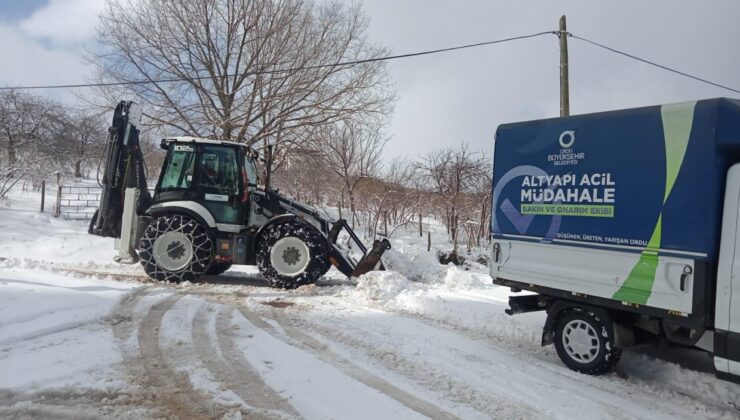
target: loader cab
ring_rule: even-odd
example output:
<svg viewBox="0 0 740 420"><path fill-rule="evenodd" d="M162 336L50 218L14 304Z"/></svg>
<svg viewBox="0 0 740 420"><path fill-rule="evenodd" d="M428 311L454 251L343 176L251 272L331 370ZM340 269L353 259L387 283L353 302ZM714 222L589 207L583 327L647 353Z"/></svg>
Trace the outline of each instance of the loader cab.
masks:
<svg viewBox="0 0 740 420"><path fill-rule="evenodd" d="M179 206L188 206L201 209L205 207L217 224L235 226L243 226L247 224L249 201L249 194L256 186L255 153L245 145L231 142L183 137L163 139L161 146L167 153L153 199L153 204L175 203Z"/></svg>

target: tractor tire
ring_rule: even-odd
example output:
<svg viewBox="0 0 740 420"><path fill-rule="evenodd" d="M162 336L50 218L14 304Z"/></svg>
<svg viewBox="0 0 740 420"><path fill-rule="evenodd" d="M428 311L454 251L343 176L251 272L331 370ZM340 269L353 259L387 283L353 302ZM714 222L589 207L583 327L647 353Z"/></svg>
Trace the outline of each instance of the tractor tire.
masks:
<svg viewBox="0 0 740 420"><path fill-rule="evenodd" d="M316 228L300 221L292 220L275 224L267 228L260 237L257 249L256 261L260 272L271 287L289 289L293 289L303 285L314 284L328 269L328 257L329 253L326 239Z"/></svg>
<svg viewBox="0 0 740 420"><path fill-rule="evenodd" d="M610 319L601 319L600 316L591 311L581 308L572 308L559 317L555 330L554 343L558 354L563 363L570 369L580 373L591 375L601 375L610 372L618 362L621 355L621 349L615 346L615 336L613 324Z"/></svg>
<svg viewBox="0 0 740 420"><path fill-rule="evenodd" d="M213 262L206 272L206 274L213 275L218 275L222 274L228 270L232 265L232 263L221 263Z"/></svg>
<svg viewBox="0 0 740 420"><path fill-rule="evenodd" d="M185 281L195 281L208 270L211 264L213 249L213 242L206 229L194 219L185 215L173 214L158 217L147 226L140 241L139 250L140 261L147 274L153 279L178 283Z"/></svg>

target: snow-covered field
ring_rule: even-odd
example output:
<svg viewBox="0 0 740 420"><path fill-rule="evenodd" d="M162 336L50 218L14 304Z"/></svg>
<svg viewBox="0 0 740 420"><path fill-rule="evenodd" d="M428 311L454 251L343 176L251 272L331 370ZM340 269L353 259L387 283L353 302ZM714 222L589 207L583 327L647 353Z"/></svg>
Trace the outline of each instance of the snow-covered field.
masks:
<svg viewBox="0 0 740 420"><path fill-rule="evenodd" d="M665 360L667 350L627 350L616 372L599 378L580 375L563 367L552 348L538 346L544 313L509 316L503 314L510 291L491 284L485 267L474 263L470 267L441 266L414 232L397 232L385 261L390 271L368 273L355 286L333 270L318 284L287 292L268 288L253 267L234 269L222 276L205 278L202 283L174 285L149 282L139 267L113 264L112 240L88 236L85 223L60 220L37 211L35 194L17 192L0 212L0 417L43 418L133 417L138 418L338 418L345 419L414 418L739 418L740 386L720 380L704 370L712 364L705 354L682 352L681 365ZM442 245L444 236L441 230L434 233L434 242Z"/></svg>

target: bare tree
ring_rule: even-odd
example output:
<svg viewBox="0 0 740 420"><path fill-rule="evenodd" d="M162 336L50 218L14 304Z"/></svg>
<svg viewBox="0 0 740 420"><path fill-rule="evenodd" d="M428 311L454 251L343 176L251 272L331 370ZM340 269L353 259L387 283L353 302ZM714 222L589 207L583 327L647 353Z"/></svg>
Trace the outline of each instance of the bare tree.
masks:
<svg viewBox="0 0 740 420"><path fill-rule="evenodd" d="M321 152L311 147L292 148L285 158L280 159L280 164L275 167L272 174L272 184L280 188L282 192L298 200L311 205L323 206L330 200L335 198L339 201L339 191L341 183L333 171L322 164L322 160L318 157Z"/></svg>
<svg viewBox="0 0 740 420"><path fill-rule="evenodd" d="M476 233L476 245L480 247L480 239L489 237L491 216L492 186L492 166L488 162L482 169L482 173L478 180L477 184L474 188L474 197L478 204L479 208L478 212L479 216L478 230Z"/></svg>
<svg viewBox="0 0 740 420"><path fill-rule="evenodd" d="M0 143L5 150L5 168L16 168L19 163L19 154L30 152L33 147L47 141L50 124L49 111L52 107L50 103L42 98L15 91L5 91L0 94Z"/></svg>
<svg viewBox="0 0 740 420"><path fill-rule="evenodd" d="M460 223L469 221L471 214L471 194L481 182L482 177L486 176L488 166L486 161L480 153L472 152L466 144L462 143L458 148L448 148L431 152L424 156L417 166L422 173L426 181L426 187L440 198L440 215L445 222L453 245L453 254L456 255L459 236Z"/></svg>
<svg viewBox="0 0 740 420"><path fill-rule="evenodd" d="M424 205L422 198L423 193L418 189L416 171L413 165L405 159L395 158L385 164L384 168L377 179L369 179L360 183L357 194L358 200L358 210L365 215L367 235L371 237L375 236L381 223L383 227L382 233L389 235L396 230L395 227L405 226L414 221ZM385 229L389 224L391 228Z"/></svg>
<svg viewBox="0 0 740 420"><path fill-rule="evenodd" d="M349 120L326 127L317 138L314 144L318 152L316 156L326 169L334 173L342 182L342 195L346 192L349 202L353 228L356 220L356 197L355 192L360 181L365 178L376 177L382 167L381 154L387 139L382 132L380 123L362 124Z"/></svg>
<svg viewBox="0 0 740 420"><path fill-rule="evenodd" d="M59 135L57 139L66 143L66 154L73 166L74 176L78 178L83 177L83 170L87 163L99 160L101 158L107 137L105 123L101 114L88 112L81 109L73 109L61 115L63 119L63 132Z"/></svg>
<svg viewBox="0 0 740 420"><path fill-rule="evenodd" d="M30 178L35 188L39 186L40 180L63 167L67 142L60 135L64 130L64 113L60 112L61 107L53 101L24 93L9 91L0 94L0 144L4 153L0 156L1 182L4 186L0 194L5 194L14 185L22 179Z"/></svg>
<svg viewBox="0 0 740 420"><path fill-rule="evenodd" d="M394 97L383 62L376 62L354 65L338 65L342 62L382 56L387 51L366 40L367 22L359 5L348 6L335 2L316 2L305 0L111 0L102 15L98 32L99 50L91 53L89 58L97 67L98 79L103 82L134 82L144 80L152 83L128 85L124 91L107 89L103 92L108 101L123 94L134 95L147 105L145 116L174 133L226 139L252 145L259 142L274 145L276 157L280 149L303 143L317 128L350 117L364 119L360 116L389 113Z"/></svg>

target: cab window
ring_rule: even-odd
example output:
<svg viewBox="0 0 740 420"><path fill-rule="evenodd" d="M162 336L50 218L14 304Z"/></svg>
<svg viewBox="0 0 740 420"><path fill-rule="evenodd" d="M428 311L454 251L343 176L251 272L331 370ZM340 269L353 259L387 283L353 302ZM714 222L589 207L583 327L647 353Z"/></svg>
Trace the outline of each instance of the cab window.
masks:
<svg viewBox="0 0 740 420"><path fill-rule="evenodd" d="M170 151L165 162L160 186L159 190L187 189L190 187L193 177L193 166L195 159L195 147L188 145L175 145Z"/></svg>
<svg viewBox="0 0 740 420"><path fill-rule="evenodd" d="M254 161L250 156L245 156L244 163L244 167L246 174L248 183L252 185L248 189L249 191L253 190L258 183L258 176Z"/></svg>
<svg viewBox="0 0 740 420"><path fill-rule="evenodd" d="M239 188L238 177L240 173L238 170L236 149L229 147L204 145L201 157L199 184L202 191L207 194L230 195L238 194Z"/></svg>

